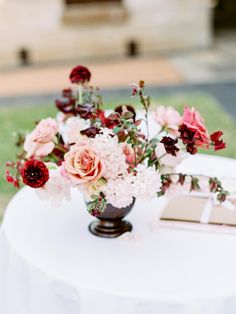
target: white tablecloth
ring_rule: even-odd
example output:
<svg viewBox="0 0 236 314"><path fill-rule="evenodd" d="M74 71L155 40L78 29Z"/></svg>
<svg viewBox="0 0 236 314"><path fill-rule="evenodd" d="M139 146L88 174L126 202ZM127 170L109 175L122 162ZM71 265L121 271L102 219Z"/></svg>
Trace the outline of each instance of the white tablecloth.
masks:
<svg viewBox="0 0 236 314"><path fill-rule="evenodd" d="M52 208L49 203L39 201L34 190L25 188L16 195L8 206L0 233L0 314L158 314L236 314L236 236L174 229L158 228L156 223L165 199L158 199L148 204L137 203L128 218L134 226L132 235L114 239L103 239L91 235L88 230L88 224L94 218L87 214L82 197L77 191L73 191L73 200L59 208ZM185 161L182 167L186 167L193 172L201 171L228 176L236 175L236 161L211 157L199 156Z"/></svg>

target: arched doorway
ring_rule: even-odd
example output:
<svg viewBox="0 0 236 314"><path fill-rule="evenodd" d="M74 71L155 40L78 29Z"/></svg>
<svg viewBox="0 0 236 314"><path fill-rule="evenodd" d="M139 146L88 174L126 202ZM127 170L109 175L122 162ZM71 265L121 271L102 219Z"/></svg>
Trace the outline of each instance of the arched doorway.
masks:
<svg viewBox="0 0 236 314"><path fill-rule="evenodd" d="M213 18L214 28L216 31L221 30L226 30L235 29L236 31L236 1L234 0L214 0L214 13Z"/></svg>

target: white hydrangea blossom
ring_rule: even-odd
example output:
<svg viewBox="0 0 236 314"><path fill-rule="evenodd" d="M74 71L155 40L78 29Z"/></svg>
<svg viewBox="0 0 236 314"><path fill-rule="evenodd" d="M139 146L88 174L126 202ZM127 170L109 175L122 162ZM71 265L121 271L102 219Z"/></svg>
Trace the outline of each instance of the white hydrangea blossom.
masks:
<svg viewBox="0 0 236 314"><path fill-rule="evenodd" d="M136 167L137 172L134 183L135 185L135 190L136 188L135 194L136 198L145 201L149 201L156 197L157 193L160 189L161 185L161 180L159 172L153 167L148 167L145 165L140 164Z"/></svg>
<svg viewBox="0 0 236 314"><path fill-rule="evenodd" d="M121 208L129 206L133 201L135 196L135 191L134 176L130 174L126 175L128 176L118 178L113 180L112 179L108 181L105 187L104 192L107 202L111 204L115 207Z"/></svg>
<svg viewBox="0 0 236 314"><path fill-rule="evenodd" d="M118 138L110 129L104 128L100 134L96 135L92 145L98 153L103 164L105 170L103 175L107 180L111 179L115 179L122 175L126 175L128 166L126 162L126 157L124 153L122 144L118 143Z"/></svg>

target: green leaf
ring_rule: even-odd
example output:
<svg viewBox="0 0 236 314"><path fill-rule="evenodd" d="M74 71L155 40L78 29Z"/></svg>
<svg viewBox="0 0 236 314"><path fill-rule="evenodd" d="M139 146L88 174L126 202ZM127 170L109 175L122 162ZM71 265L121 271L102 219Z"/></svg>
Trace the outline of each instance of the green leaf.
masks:
<svg viewBox="0 0 236 314"><path fill-rule="evenodd" d="M50 170L56 170L57 169L56 165L50 165L52 164L48 165L47 164L47 168Z"/></svg>
<svg viewBox="0 0 236 314"><path fill-rule="evenodd" d="M117 126L113 128L113 132L116 134L120 132L122 128L118 126Z"/></svg>
<svg viewBox="0 0 236 314"><path fill-rule="evenodd" d="M196 190L194 191L198 191L200 190L199 179L195 177L192 177L191 179L191 183L190 192Z"/></svg>

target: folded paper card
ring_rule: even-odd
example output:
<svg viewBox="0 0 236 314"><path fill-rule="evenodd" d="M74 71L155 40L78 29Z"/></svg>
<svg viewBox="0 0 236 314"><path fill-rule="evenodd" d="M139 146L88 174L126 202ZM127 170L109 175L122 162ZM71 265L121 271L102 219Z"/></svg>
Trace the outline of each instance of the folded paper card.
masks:
<svg viewBox="0 0 236 314"><path fill-rule="evenodd" d="M163 220L181 221L203 223L218 224L222 224L227 225L236 226L236 209L233 203L227 207L217 204L210 198L206 196L184 195L176 196L169 200L161 215L160 219Z"/></svg>

